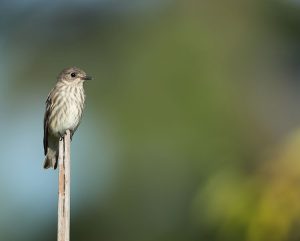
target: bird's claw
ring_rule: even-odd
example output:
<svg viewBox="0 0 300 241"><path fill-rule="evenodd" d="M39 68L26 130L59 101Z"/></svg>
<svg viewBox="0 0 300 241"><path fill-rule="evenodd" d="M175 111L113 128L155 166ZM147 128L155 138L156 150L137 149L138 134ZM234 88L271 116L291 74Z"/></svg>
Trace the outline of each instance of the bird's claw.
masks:
<svg viewBox="0 0 300 241"><path fill-rule="evenodd" d="M66 133L63 134L63 136L60 132L59 134L60 138L59 137L59 141L62 141L63 140Z"/></svg>
<svg viewBox="0 0 300 241"><path fill-rule="evenodd" d="M59 139L61 142L64 138L66 134L67 136L67 132L66 130L64 134L59 133L60 138ZM71 142L73 138L73 134L75 133L71 132L70 134L70 138Z"/></svg>

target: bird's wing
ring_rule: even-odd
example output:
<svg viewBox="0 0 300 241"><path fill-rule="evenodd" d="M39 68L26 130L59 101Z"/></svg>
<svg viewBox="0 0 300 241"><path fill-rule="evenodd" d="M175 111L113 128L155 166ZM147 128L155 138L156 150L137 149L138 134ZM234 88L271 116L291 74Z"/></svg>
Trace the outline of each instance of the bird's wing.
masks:
<svg viewBox="0 0 300 241"><path fill-rule="evenodd" d="M47 98L46 103L46 109L44 117L44 135L43 142L44 148L44 152L45 156L47 154L48 142L48 129L49 119L52 103L51 99L51 95L52 91L51 91Z"/></svg>

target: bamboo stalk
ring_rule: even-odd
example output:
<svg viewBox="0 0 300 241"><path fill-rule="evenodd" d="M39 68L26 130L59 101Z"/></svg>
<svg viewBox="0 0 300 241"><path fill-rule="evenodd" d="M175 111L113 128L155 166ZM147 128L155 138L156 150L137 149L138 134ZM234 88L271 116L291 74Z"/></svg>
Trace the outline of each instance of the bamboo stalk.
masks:
<svg viewBox="0 0 300 241"><path fill-rule="evenodd" d="M68 129L63 139L59 141L59 156L58 161L59 161L58 165L59 169L59 178L58 201L58 224L57 241L70 241L70 132Z"/></svg>

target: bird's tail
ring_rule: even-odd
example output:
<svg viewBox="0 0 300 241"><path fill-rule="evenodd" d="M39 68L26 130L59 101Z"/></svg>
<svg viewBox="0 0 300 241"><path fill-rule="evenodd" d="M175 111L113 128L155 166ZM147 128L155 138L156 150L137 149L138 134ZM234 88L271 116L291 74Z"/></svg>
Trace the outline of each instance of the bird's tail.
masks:
<svg viewBox="0 0 300 241"><path fill-rule="evenodd" d="M44 169L49 169L47 168L53 167L55 169L57 168L58 158L58 151L55 149L53 149L49 147L47 149L47 154L44 161Z"/></svg>

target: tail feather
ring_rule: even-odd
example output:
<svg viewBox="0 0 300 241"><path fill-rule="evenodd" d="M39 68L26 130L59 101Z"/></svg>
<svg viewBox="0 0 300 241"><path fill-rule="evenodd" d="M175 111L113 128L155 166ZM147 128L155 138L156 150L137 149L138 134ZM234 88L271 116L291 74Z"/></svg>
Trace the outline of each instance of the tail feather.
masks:
<svg viewBox="0 0 300 241"><path fill-rule="evenodd" d="M44 169L49 169L47 168L53 167L55 170L57 167L58 159L58 155L57 151L52 149L48 147L47 152L47 154L44 161L44 166L43 164Z"/></svg>

